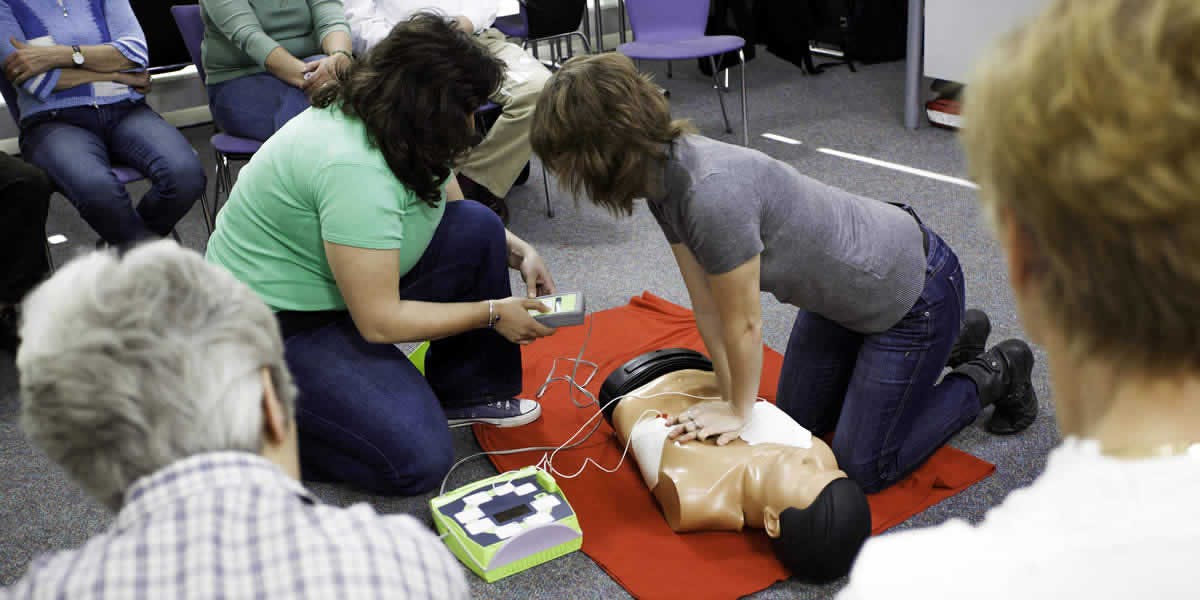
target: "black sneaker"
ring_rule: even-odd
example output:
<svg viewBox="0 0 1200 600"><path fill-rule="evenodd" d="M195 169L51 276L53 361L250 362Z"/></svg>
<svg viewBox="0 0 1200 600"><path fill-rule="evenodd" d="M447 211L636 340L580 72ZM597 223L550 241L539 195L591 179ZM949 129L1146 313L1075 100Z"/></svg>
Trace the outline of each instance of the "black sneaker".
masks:
<svg viewBox="0 0 1200 600"><path fill-rule="evenodd" d="M972 359L955 369L954 373L962 374L973 380L977 388L981 405L985 407L990 404L995 406L994 412L985 426L992 433L1003 435L1015 434L1027 428L1035 421L1038 410L1036 391L1032 386L1031 375L1034 359L1032 351L1024 341L1011 339L1000 343L987 352Z"/></svg>
<svg viewBox="0 0 1200 600"><path fill-rule="evenodd" d="M984 353L991 328L990 320L984 311L976 309L968 309L965 314L960 334L952 347L946 366L953 369Z"/></svg>
<svg viewBox="0 0 1200 600"><path fill-rule="evenodd" d="M530 423L538 419L541 414L541 406L537 401L525 399L508 399L485 404L458 408L446 408L445 412L450 426L458 426L478 423L494 425L501 427L516 427Z"/></svg>

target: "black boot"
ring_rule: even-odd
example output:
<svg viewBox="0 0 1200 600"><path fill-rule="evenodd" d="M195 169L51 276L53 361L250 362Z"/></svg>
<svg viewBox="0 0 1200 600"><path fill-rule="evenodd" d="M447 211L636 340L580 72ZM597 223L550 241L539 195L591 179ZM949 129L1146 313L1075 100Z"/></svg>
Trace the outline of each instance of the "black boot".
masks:
<svg viewBox="0 0 1200 600"><path fill-rule="evenodd" d="M991 331L990 321L986 313L977 309L969 309L965 313L960 334L952 348L947 363L948 368L954 369L983 353L986 348L986 343Z"/></svg>
<svg viewBox="0 0 1200 600"><path fill-rule="evenodd" d="M995 410L985 427L991 432L1002 435L1015 434L1029 427L1035 420L1038 410L1037 396L1031 381L1031 374L1034 361L1032 350L1024 341L1011 339L999 343L987 352L959 366L952 372L964 375L972 380L976 385L982 407L995 404Z"/></svg>

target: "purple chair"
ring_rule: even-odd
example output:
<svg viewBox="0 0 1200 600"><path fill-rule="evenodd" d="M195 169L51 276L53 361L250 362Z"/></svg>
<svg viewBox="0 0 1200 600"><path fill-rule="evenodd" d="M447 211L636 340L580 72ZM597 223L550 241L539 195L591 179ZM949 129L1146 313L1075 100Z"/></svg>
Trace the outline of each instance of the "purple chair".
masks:
<svg viewBox="0 0 1200 600"><path fill-rule="evenodd" d="M14 124L19 128L21 118L18 102L18 94L13 86L6 77L0 74L0 96L3 97ZM111 171L121 185L126 185L143 180L147 177L134 168L117 164L111 164ZM212 231L208 217L209 211L206 199L202 196L200 200L205 219L205 224L210 235ZM47 257L52 273L55 268L47 239L45 247ZM176 241L182 245L182 241L176 230L172 229L171 234ZM55 186L55 191L61 193L63 192Z"/></svg>
<svg viewBox="0 0 1200 600"><path fill-rule="evenodd" d="M215 175L213 204L211 215L206 211L206 216L209 220L210 231L216 228L215 218L220 207L221 195L230 193L233 183L230 161L248 161L261 146L261 141L239 137L223 133L217 133L209 139L215 155ZM189 54L203 83L205 76L201 55L201 48L204 32L204 25L201 17L199 5L177 5L171 7L171 11Z"/></svg>
<svg viewBox="0 0 1200 600"><path fill-rule="evenodd" d="M748 146L749 142L744 48L746 40L737 36L708 36L704 34L709 12L709 0L624 0L635 41L619 45L618 51L635 60L669 61L708 57L712 66L714 85L717 91L727 133L732 133L725 106L723 93L715 57L736 50L741 62L741 84L743 143Z"/></svg>

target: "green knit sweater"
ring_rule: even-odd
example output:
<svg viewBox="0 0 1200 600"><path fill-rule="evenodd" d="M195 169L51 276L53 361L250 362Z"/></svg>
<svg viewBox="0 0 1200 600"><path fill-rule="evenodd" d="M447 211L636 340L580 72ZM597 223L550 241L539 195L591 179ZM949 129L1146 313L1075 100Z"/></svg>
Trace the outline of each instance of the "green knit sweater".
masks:
<svg viewBox="0 0 1200 600"><path fill-rule="evenodd" d="M332 31L349 32L341 0L202 0L201 5L205 31L202 49L202 57L207 84L212 85L239 77L264 71L267 55L280 45L298 59L322 53L321 41Z"/></svg>

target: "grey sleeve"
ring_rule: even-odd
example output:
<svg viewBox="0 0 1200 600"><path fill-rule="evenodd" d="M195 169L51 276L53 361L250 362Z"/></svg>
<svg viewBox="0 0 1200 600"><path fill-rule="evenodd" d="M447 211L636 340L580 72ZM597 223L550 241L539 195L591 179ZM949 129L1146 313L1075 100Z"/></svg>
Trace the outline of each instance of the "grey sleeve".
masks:
<svg viewBox="0 0 1200 600"><path fill-rule="evenodd" d="M691 200L684 216L685 237L689 248L707 273L716 275L728 272L760 254L764 248L761 237L761 199L757 197L753 182L723 172L710 174L694 186Z"/></svg>
<svg viewBox="0 0 1200 600"><path fill-rule="evenodd" d="M677 244L682 242L681 238L675 230L669 219L663 213L663 208L657 205L653 202L647 201L647 206L662 230L669 244Z"/></svg>

